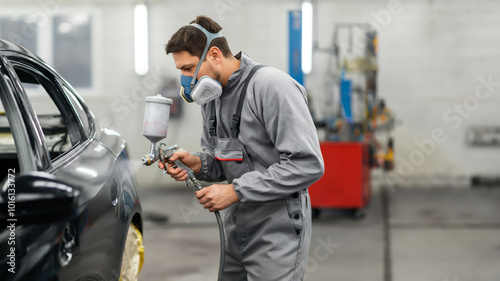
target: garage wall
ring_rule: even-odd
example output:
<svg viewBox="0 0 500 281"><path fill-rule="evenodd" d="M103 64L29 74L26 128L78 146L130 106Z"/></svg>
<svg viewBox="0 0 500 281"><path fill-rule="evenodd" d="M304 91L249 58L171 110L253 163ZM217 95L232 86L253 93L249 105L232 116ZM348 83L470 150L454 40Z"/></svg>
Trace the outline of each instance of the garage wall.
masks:
<svg viewBox="0 0 500 281"><path fill-rule="evenodd" d="M499 18L495 16L500 10L500 3L493 1L376 1L361 2L357 1L319 1L319 21L326 20L319 25L319 46L326 46L329 42L323 39L329 35L327 28L335 22L348 22L367 21L377 28L379 35L379 93L396 114L400 124L393 133L396 143L396 171L388 177L389 182L411 184L420 183L424 184L459 179L465 179L474 174L498 174L497 168L500 163L500 148L470 147L465 144L465 133L469 127L479 125L498 126L500 101L499 88L500 73L497 66L500 56L497 51L500 46Z"/></svg>
<svg viewBox="0 0 500 281"><path fill-rule="evenodd" d="M379 94L396 114L400 124L393 132L396 145L396 170L390 175L376 175L379 179L401 184L429 183L432 179L448 181L467 178L474 174L497 174L500 163L500 149L468 147L465 143L465 129L475 125L498 125L500 100L498 91L500 76L497 64L500 58L500 19L497 15L500 10L500 3L493 0L467 1L432 1L340 0L336 1L316 0L316 46L321 49L329 49L332 43L334 23L370 22L379 32L379 73L378 82ZM179 73L175 68L172 57L165 55L163 47L174 32L200 14L208 15L220 23L234 53L244 49L254 60L288 71L287 12L292 9L300 9L300 1L294 0L259 1L229 0L148 1L150 30L150 73L140 78L134 73L133 56L133 1L95 1L92 5L82 1L57 0L45 1L4 1L0 3L3 9L40 11L56 2L58 11L68 9L91 9L95 16L95 72L99 79L95 89L82 94L102 123L117 129L128 139L131 157L138 172L138 182L144 186L151 186L162 180L171 182L154 168L140 167L139 160L148 150L149 143L141 134L144 109L143 96L156 94L160 88L171 80L178 81ZM199 107L195 105L184 105L182 115L171 120L166 143L178 143L187 150L198 151L201 129ZM325 74L331 59L327 53L319 52L314 55L313 73L306 78L306 85L314 99L317 112L324 112L322 100L332 91L325 86L330 76Z"/></svg>

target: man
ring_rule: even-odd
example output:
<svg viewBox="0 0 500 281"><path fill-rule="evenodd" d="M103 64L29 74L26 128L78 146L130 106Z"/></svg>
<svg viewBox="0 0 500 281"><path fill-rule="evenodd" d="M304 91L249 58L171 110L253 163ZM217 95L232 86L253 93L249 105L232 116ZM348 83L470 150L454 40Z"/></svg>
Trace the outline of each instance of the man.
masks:
<svg viewBox="0 0 500 281"><path fill-rule="evenodd" d="M166 54L172 53L176 66L181 72L181 94L186 101L202 104L203 130L201 144L204 151L199 153L177 152L171 157L171 161L179 159L196 173L198 179L211 182L227 181L227 184L214 184L197 191L196 196L204 207L212 212L225 209L224 220L226 235L226 246L224 280L273 280L286 281L303 279L311 234L310 202L307 188L323 175L324 169L316 131L308 109L305 89L287 74L272 67L261 67L242 52L233 57L226 40L220 32L222 28L208 17L200 16L190 24L179 29L171 38L166 46ZM166 171L179 182L187 179L186 172L169 162Z"/></svg>

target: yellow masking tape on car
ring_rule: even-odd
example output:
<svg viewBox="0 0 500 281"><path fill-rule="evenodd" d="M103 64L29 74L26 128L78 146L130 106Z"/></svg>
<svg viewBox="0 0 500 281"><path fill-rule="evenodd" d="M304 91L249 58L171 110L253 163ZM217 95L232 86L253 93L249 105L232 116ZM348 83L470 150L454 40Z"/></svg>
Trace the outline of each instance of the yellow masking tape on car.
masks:
<svg viewBox="0 0 500 281"><path fill-rule="evenodd" d="M136 281L139 273L142 268L144 260L144 252L143 239L142 235L135 225L131 224L128 231L123 256L121 273L120 277L120 281Z"/></svg>

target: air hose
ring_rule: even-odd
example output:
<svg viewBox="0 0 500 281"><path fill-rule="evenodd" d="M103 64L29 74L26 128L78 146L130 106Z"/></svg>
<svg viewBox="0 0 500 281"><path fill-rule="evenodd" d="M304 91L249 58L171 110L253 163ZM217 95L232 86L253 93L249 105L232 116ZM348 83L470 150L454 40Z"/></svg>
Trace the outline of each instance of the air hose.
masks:
<svg viewBox="0 0 500 281"><path fill-rule="evenodd" d="M225 235L223 223L219 211L214 211L217 221L219 230L220 242L220 253L219 266L218 281L222 281L224 269L225 257Z"/></svg>
<svg viewBox="0 0 500 281"><path fill-rule="evenodd" d="M218 281L222 281L224 269L225 257L225 235L223 223L221 216L219 211L214 211L217 221L219 230L220 242L220 253L219 266ZM176 166L182 168L187 172L188 177L186 181L187 186L193 186L196 191L201 190L203 188L201 184L195 175L192 169L187 166L179 160L175 160L174 162ZM179 148L175 145L160 151L160 155L170 157L170 152L175 150Z"/></svg>
<svg viewBox="0 0 500 281"><path fill-rule="evenodd" d="M162 142L158 148L156 148L156 144L152 142L151 149L151 153L145 156L142 160L144 165L149 166L153 163L159 159L164 163L168 162L173 153L179 150L179 145L173 145L168 147ZM221 281L223 277L225 258L225 235L223 223L220 213L218 211L214 211L217 221L219 230L220 242L220 253L219 266L218 281ZM185 181L188 187L194 187L195 192L203 188L192 169L187 166L178 159L173 161L175 164L174 166L180 167L187 172L187 178ZM165 173L168 165L164 165Z"/></svg>

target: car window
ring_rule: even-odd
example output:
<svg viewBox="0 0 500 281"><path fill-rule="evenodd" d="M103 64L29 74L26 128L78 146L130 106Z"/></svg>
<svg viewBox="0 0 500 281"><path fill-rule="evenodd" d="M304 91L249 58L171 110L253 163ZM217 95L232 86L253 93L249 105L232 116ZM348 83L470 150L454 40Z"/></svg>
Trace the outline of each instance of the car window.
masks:
<svg viewBox="0 0 500 281"><path fill-rule="evenodd" d="M79 118L82 123L81 124L83 127L85 135L86 136L88 137L90 133L90 128L89 117L87 112L82 104L71 89L65 85L63 83L63 89L65 92L68 98Z"/></svg>
<svg viewBox="0 0 500 281"><path fill-rule="evenodd" d="M7 175L8 171L19 171L19 164L17 160L17 153L15 143L5 111L4 107L2 102L0 100L0 170L0 180L3 180Z"/></svg>
<svg viewBox="0 0 500 281"><path fill-rule="evenodd" d="M32 67L17 63L12 63L13 67L23 87L42 129L46 146L48 150L51 161L54 161L60 156L82 141L81 131L81 124L68 105L68 102L62 94L58 85L54 83L54 80Z"/></svg>

